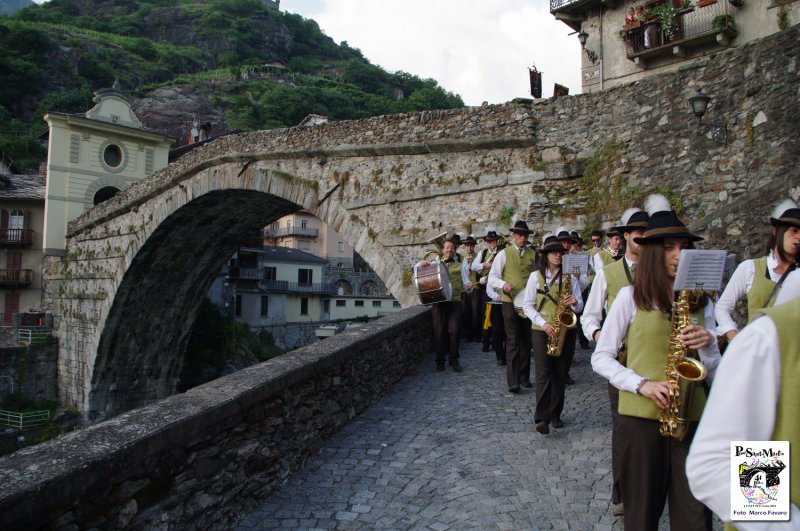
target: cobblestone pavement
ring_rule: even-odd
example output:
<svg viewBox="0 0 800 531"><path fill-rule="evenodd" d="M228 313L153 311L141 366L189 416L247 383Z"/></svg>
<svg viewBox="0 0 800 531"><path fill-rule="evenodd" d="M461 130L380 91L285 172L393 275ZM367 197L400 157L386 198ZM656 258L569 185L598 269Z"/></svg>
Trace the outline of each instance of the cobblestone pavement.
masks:
<svg viewBox="0 0 800 531"><path fill-rule="evenodd" d="M516 396L506 391L505 368L496 366L494 353L482 353L480 343L461 343L462 373L434 371L433 354L420 367L420 374L400 381L392 394L379 401L330 440L317 458L291 477L283 489L266 499L261 507L241 520L237 529L244 531L259 529L470 529L563 529L600 530L622 529L621 518L612 517L610 499L610 415L605 381L591 371L588 351L578 348L571 374L576 384L568 386L562 428L545 437L534 431L532 419L535 395L529 388ZM668 530L665 516L660 527Z"/></svg>

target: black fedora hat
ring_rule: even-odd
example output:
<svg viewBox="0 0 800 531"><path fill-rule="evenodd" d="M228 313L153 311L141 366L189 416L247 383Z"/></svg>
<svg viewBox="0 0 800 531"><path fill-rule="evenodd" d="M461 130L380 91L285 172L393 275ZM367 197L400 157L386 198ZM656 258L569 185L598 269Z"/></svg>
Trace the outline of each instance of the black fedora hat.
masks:
<svg viewBox="0 0 800 531"><path fill-rule="evenodd" d="M774 226L781 225L787 225L800 228L800 209L796 203L790 199L788 199L783 201L776 206L770 219L770 223Z"/></svg>
<svg viewBox="0 0 800 531"><path fill-rule="evenodd" d="M555 252L566 253L567 251L563 246L561 242L557 236L549 235L544 239L542 247L538 250L540 254L545 254L551 252Z"/></svg>
<svg viewBox="0 0 800 531"><path fill-rule="evenodd" d="M577 243L577 241L570 233L570 232L565 229L559 229L559 231L557 234L556 238L560 241L566 240L569 241L573 243Z"/></svg>
<svg viewBox="0 0 800 531"><path fill-rule="evenodd" d="M461 241L462 245L475 245L478 243L477 242L474 237L470 235L470 236Z"/></svg>
<svg viewBox="0 0 800 531"><path fill-rule="evenodd" d="M571 231L570 234L575 242L576 243L583 244L584 242L582 238L578 232L576 231Z"/></svg>
<svg viewBox="0 0 800 531"><path fill-rule="evenodd" d="M622 216L620 225L612 228L615 232L620 233L629 232L635 230L646 230L649 221L649 217L648 213L637 208L633 207L625 211Z"/></svg>
<svg viewBox="0 0 800 531"><path fill-rule="evenodd" d="M650 218L643 237L637 237L633 240L638 244L647 244L662 241L667 238L682 239L687 239L691 242L703 241L702 237L692 234L685 225L678 217L676 212L672 210L668 200L663 196L659 194L655 194L648 197L647 202Z"/></svg>
<svg viewBox="0 0 800 531"><path fill-rule="evenodd" d="M530 235L533 231L529 229L527 223L521 220L518 220L513 227L509 229L513 233L521 234Z"/></svg>
<svg viewBox="0 0 800 531"><path fill-rule="evenodd" d="M486 241L495 241L499 240L499 237L496 231L488 231L486 236L483 239Z"/></svg>

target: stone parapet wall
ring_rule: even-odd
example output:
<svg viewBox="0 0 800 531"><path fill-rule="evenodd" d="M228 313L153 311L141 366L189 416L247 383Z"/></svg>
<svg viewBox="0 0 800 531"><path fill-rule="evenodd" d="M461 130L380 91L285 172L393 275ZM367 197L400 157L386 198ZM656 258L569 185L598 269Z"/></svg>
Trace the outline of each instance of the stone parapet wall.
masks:
<svg viewBox="0 0 800 531"><path fill-rule="evenodd" d="M0 459L0 529L230 529L238 517L283 484L287 477L316 455L324 442L372 403L391 391L394 384L406 375L414 374L426 351L431 332L428 308L416 307L386 317L150 405Z"/></svg>

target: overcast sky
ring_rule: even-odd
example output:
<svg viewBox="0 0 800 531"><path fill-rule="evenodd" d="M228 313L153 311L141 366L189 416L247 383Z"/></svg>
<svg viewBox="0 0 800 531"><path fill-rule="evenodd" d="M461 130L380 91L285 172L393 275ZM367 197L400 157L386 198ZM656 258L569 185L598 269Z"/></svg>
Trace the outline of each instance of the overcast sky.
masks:
<svg viewBox="0 0 800 531"><path fill-rule="evenodd" d="M483 102L502 103L517 97L529 97L528 67L535 65L543 74L543 96L552 96L554 82L567 86L572 94L580 93L580 46L577 38L566 25L555 20L549 12L549 0L406 0L402 1L372 0L281 0L281 9L316 21L324 32L338 43L346 40L351 47L360 49L367 59L389 71L405 71L423 78L433 78L445 89L461 96L467 105L479 105Z"/></svg>
<svg viewBox="0 0 800 531"><path fill-rule="evenodd" d="M316 21L324 32L338 43L344 40L352 47L360 49L367 59L389 71L401 70L426 78L436 79L443 88L460 95L467 105L479 105L483 102L502 103L517 97L530 97L528 68L534 64L543 74L543 96L551 96L554 82L567 86L572 94L580 93L580 46L576 35L568 35L572 30L549 14L549 0L405 0L401 2L368 0L281 0L281 10L296 13Z"/></svg>

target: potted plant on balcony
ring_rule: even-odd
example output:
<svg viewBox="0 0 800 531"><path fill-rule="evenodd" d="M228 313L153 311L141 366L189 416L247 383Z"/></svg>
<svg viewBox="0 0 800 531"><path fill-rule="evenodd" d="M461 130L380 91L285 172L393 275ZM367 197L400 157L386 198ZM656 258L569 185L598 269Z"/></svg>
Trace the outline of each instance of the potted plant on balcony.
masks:
<svg viewBox="0 0 800 531"><path fill-rule="evenodd" d="M681 25L678 17L688 10L693 8L691 0L685 0L681 2L668 2L657 5L644 13L644 20L655 20L660 27L665 41L670 41L678 33Z"/></svg>
<svg viewBox="0 0 800 531"><path fill-rule="evenodd" d="M712 27L719 30L724 33L729 34L737 34L738 32L737 27L734 16L729 14L723 14L715 17L712 21Z"/></svg>

